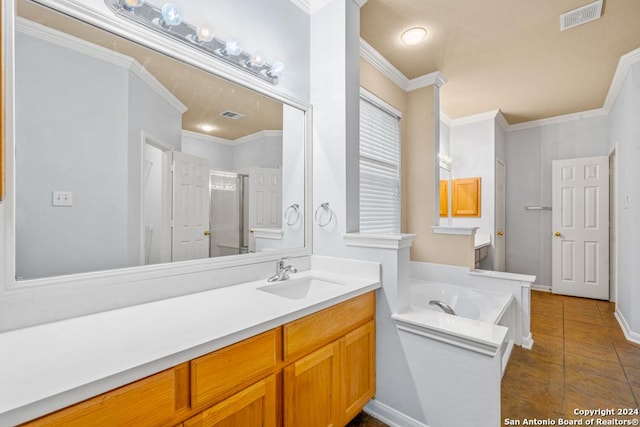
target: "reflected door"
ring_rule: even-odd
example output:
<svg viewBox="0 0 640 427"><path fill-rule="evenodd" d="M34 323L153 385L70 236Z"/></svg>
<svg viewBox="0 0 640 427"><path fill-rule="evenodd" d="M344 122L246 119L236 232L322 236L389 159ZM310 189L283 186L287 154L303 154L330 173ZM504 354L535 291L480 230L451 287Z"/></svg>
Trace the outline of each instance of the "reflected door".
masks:
<svg viewBox="0 0 640 427"><path fill-rule="evenodd" d="M210 216L209 220L211 233L210 257L215 257L246 253L248 249L248 202L247 198L248 176L240 174L217 171L209 171L210 189Z"/></svg>
<svg viewBox="0 0 640 427"><path fill-rule="evenodd" d="M552 220L553 227L552 260L552 289L554 293L605 300L609 298L609 207L609 166L607 157L554 160L552 168L552 197L553 201Z"/></svg>
<svg viewBox="0 0 640 427"><path fill-rule="evenodd" d="M174 152L174 190L172 256L173 261L180 261L207 258L209 254L209 232L208 228L209 208L209 197L208 186L209 180L207 160L180 152Z"/></svg>

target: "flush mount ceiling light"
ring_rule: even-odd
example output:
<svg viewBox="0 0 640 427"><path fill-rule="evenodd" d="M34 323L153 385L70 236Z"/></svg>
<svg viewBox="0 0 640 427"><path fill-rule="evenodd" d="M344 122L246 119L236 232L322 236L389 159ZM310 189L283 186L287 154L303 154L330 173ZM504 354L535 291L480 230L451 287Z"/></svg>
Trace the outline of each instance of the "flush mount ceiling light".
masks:
<svg viewBox="0 0 640 427"><path fill-rule="evenodd" d="M107 6L117 15L173 38L216 58L252 74L272 84L277 84L284 70L284 66L282 62L267 63L261 54L252 55L242 49L237 39L231 38L225 41L214 36L212 30L206 26L194 26L184 20L179 7L172 3L166 3L160 8L149 3L145 0L104 0Z"/></svg>
<svg viewBox="0 0 640 427"><path fill-rule="evenodd" d="M401 40L405 43L409 45L413 45L417 44L426 38L427 32L425 28L419 27L415 27L405 31L401 36Z"/></svg>
<svg viewBox="0 0 640 427"><path fill-rule="evenodd" d="M215 129L215 126L208 124L202 124L198 126L200 129L206 132L210 132Z"/></svg>

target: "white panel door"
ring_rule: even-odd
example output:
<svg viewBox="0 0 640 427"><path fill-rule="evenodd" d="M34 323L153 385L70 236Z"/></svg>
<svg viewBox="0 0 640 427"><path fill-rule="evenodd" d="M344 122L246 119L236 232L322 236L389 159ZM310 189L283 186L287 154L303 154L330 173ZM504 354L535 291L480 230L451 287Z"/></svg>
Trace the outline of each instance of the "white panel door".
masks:
<svg viewBox="0 0 640 427"><path fill-rule="evenodd" d="M494 271L505 271L505 259L506 255L505 250L505 197L506 173L505 164L500 160L496 160L495 216L495 228L496 234L495 238L494 267Z"/></svg>
<svg viewBox="0 0 640 427"><path fill-rule="evenodd" d="M178 261L205 258L209 257L209 181L208 160L179 152L174 152L174 190L172 256L173 261Z"/></svg>
<svg viewBox="0 0 640 427"><path fill-rule="evenodd" d="M282 185L281 181L282 173L281 169L265 168L252 168L249 173L249 226L250 230L257 228L282 228ZM249 252L255 252L256 248L255 238L252 232L249 242Z"/></svg>
<svg viewBox="0 0 640 427"><path fill-rule="evenodd" d="M609 300L609 157L595 157L552 161L552 198L553 202L552 221L553 230L552 257L552 293L599 299Z"/></svg>

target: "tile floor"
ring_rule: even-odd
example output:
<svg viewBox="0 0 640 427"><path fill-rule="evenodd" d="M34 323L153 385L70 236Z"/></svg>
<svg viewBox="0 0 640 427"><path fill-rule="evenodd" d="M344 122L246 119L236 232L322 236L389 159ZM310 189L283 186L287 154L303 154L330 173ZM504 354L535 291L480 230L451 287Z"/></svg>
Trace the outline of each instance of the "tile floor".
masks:
<svg viewBox="0 0 640 427"><path fill-rule="evenodd" d="M614 315L614 303L555 295L549 293L533 291L532 296L532 331L535 343L531 351L515 347L502 382L502 417L524 423L524 418L543 420L549 419L580 420L586 425L588 419L601 419L601 426L615 418L622 420L640 420L640 416L579 416L574 414L575 409L591 410L613 408L640 409L640 345L632 344L626 340ZM383 427L387 425L361 412L348 426L353 427Z"/></svg>
<svg viewBox="0 0 640 427"><path fill-rule="evenodd" d="M640 416L622 417L581 417L574 414L574 409L640 408L640 345L633 344L626 340L614 315L614 303L564 296L533 291L532 296L532 310L531 328L535 344L531 352L515 346L502 382L502 419L522 420L526 418L578 420L582 418L599 418L640 419Z"/></svg>

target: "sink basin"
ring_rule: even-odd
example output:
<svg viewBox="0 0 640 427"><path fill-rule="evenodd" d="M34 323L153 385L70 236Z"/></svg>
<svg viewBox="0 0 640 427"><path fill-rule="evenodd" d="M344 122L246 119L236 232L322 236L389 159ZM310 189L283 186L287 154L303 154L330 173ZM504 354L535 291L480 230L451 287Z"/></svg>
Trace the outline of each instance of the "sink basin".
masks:
<svg viewBox="0 0 640 427"><path fill-rule="evenodd" d="M292 279L271 284L257 288L258 290L294 300L298 300L310 297L319 297L328 296L333 293L340 290L344 286L343 284L310 277L304 277L300 278Z"/></svg>

